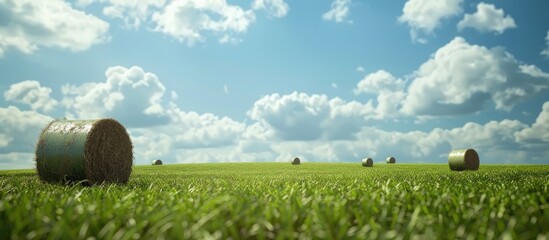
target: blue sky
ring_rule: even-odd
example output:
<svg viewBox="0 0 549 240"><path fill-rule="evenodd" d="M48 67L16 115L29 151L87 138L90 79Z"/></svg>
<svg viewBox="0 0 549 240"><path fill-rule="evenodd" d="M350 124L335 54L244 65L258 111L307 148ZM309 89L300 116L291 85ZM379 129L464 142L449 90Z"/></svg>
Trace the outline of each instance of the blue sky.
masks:
<svg viewBox="0 0 549 240"><path fill-rule="evenodd" d="M289 161L292 156L299 156L305 161L356 161L369 156L380 162L391 154L400 162L422 162L445 163L449 150L459 148L476 148L483 163L549 163L549 2L541 0L517 1L412 0L404 1L335 0L327 1L255 0L251 1L199 0L164 1L158 0L135 1L131 0L28 1L0 0L0 93L0 169L32 168L34 144L41 129L54 118L82 119L112 117L119 120L128 128L133 140L136 164L147 164L158 157L167 163L246 161Z"/></svg>

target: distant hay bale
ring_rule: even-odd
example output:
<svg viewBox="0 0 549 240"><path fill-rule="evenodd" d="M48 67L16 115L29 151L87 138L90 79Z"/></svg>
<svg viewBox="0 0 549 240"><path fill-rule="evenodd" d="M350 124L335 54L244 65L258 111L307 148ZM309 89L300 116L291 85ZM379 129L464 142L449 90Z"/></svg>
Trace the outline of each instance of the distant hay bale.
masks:
<svg viewBox="0 0 549 240"><path fill-rule="evenodd" d="M386 163L390 164L394 164L396 161L397 160L393 157L391 156L386 158Z"/></svg>
<svg viewBox="0 0 549 240"><path fill-rule="evenodd" d="M127 183L132 170L133 160L133 148L131 140L125 128L117 121L113 119L99 119L95 120L55 120L49 123L41 132L36 147L35 156L37 171L40 179L47 182L59 182L63 183L84 181L83 182L89 184L114 183Z"/></svg>
<svg viewBox="0 0 549 240"><path fill-rule="evenodd" d="M362 166L365 167L373 167L373 159L368 157L369 158L366 158L362 159Z"/></svg>
<svg viewBox="0 0 549 240"><path fill-rule="evenodd" d="M294 165L300 165L300 159L297 157L295 157L292 161L291 163Z"/></svg>
<svg viewBox="0 0 549 240"><path fill-rule="evenodd" d="M163 162L159 159L157 159L153 161L152 164L153 165L163 165Z"/></svg>
<svg viewBox="0 0 549 240"><path fill-rule="evenodd" d="M449 165L450 169L454 171L473 170L478 170L480 161L478 154L474 149L463 149L459 150L454 150L449 153L448 160Z"/></svg>

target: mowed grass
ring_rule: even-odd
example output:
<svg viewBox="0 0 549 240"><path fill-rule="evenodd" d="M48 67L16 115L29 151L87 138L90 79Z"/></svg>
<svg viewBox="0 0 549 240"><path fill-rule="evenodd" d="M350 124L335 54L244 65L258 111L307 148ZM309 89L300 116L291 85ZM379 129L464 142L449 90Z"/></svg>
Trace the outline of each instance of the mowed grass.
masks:
<svg viewBox="0 0 549 240"><path fill-rule="evenodd" d="M55 239L173 239L191 238L196 239L289 239L293 238L372 239L427 239L431 238L446 239L460 238L469 239L549 239L549 166L530 166L482 165L477 172L451 172L447 165L393 164L376 163L373 168L364 168L358 163L303 163L295 167L289 163L227 163L223 164L195 164L152 166L135 166L128 185L110 185L87 187L78 185L68 186L41 183L34 171L0 171L0 239L24 239L28 238Z"/></svg>

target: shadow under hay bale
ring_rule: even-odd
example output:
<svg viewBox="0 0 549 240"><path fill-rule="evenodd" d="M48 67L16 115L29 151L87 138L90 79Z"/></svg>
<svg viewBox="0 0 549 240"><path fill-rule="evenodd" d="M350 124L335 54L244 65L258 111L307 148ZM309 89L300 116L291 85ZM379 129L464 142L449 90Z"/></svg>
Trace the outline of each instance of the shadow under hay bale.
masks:
<svg viewBox="0 0 549 240"><path fill-rule="evenodd" d="M81 182L89 184L116 183L127 183L132 170L133 160L133 148L131 140L125 128L117 121L113 119L98 119L96 120L54 120L43 129L39 137L36 147L35 156L37 171L41 180L48 182L59 182L63 183L74 182Z"/></svg>
<svg viewBox="0 0 549 240"><path fill-rule="evenodd" d="M163 162L159 159L157 159L153 161L152 164L153 165L163 165Z"/></svg>
<svg viewBox="0 0 549 240"><path fill-rule="evenodd" d="M396 159L393 157L391 156L386 158L386 163L391 164L392 164L396 163Z"/></svg>
<svg viewBox="0 0 549 240"><path fill-rule="evenodd" d="M362 166L365 167L373 167L373 159L371 158L365 158L363 159L362 160Z"/></svg>
<svg viewBox="0 0 549 240"><path fill-rule="evenodd" d="M473 149L463 149L461 150L454 150L449 153L448 160L449 166L452 171L475 170L479 169L480 160L477 152Z"/></svg>
<svg viewBox="0 0 549 240"><path fill-rule="evenodd" d="M295 157L292 161L291 163L294 165L300 165L300 159L297 157Z"/></svg>

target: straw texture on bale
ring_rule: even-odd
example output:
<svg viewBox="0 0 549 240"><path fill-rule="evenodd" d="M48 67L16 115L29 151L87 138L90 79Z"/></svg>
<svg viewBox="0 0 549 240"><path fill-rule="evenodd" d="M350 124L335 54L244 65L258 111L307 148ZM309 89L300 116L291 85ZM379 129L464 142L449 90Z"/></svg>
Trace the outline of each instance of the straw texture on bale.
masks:
<svg viewBox="0 0 549 240"><path fill-rule="evenodd" d="M125 128L117 121L113 119L99 119L95 120L54 120L43 129L39 137L36 147L35 156L37 171L41 180L48 182L82 182L88 184L115 183L127 183L132 170L133 160L133 148L131 140Z"/></svg>
<svg viewBox="0 0 549 240"><path fill-rule="evenodd" d="M371 158L365 158L363 159L362 160L362 166L365 167L373 167L373 159Z"/></svg>
<svg viewBox="0 0 549 240"><path fill-rule="evenodd" d="M394 164L396 161L397 160L393 157L391 156L386 158L386 163Z"/></svg>
<svg viewBox="0 0 549 240"><path fill-rule="evenodd" d="M159 159L157 159L153 161L152 164L153 165L163 165L163 162Z"/></svg>
<svg viewBox="0 0 549 240"><path fill-rule="evenodd" d="M449 153L448 160L449 165L450 169L454 171L473 170L478 170L479 168L480 160L477 152L473 149L463 149L461 150L454 150Z"/></svg>
<svg viewBox="0 0 549 240"><path fill-rule="evenodd" d="M300 159L297 157L295 157L292 161L291 163L294 165L299 165L300 163Z"/></svg>

